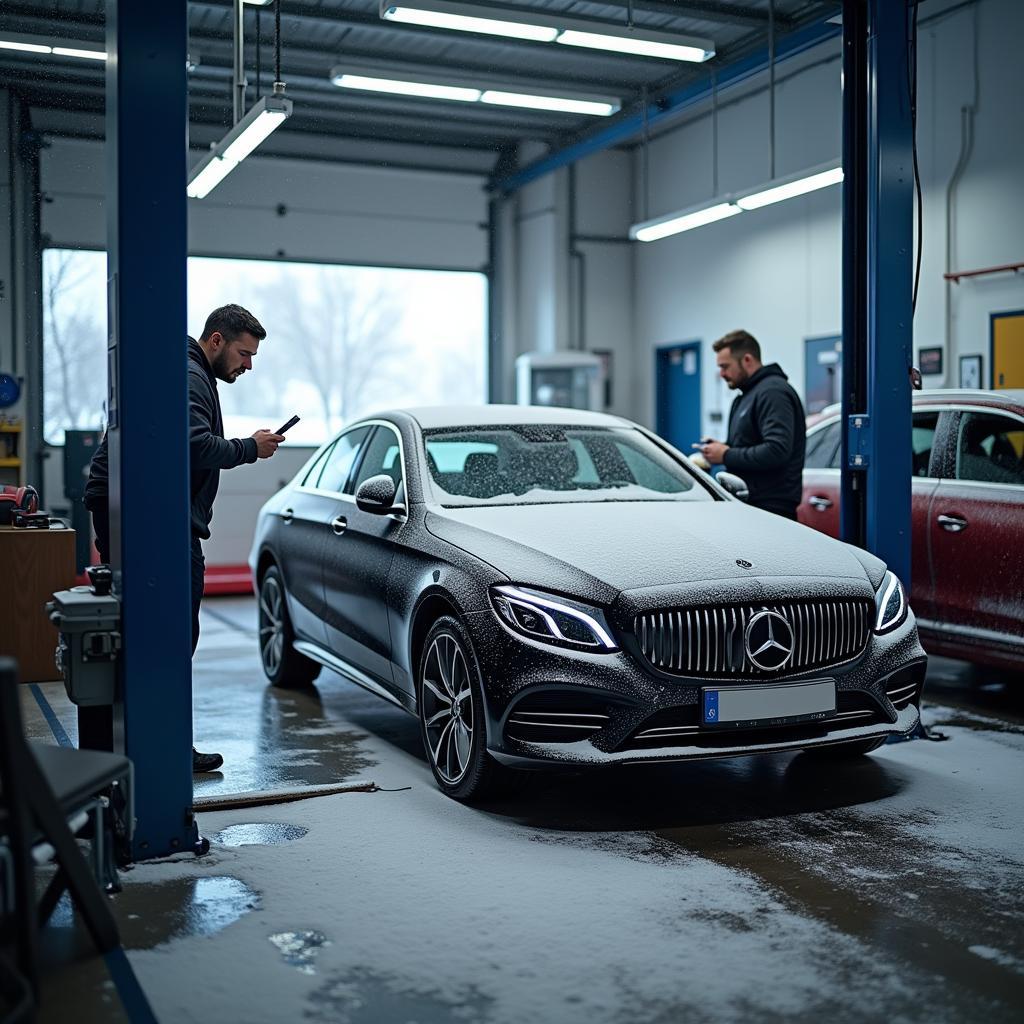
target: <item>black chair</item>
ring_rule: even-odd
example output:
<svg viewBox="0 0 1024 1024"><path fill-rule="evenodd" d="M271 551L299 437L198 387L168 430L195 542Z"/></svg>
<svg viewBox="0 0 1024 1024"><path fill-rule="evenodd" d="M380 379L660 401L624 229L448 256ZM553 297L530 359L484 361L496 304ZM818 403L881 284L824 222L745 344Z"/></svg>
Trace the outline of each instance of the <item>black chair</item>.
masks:
<svg viewBox="0 0 1024 1024"><path fill-rule="evenodd" d="M34 1001L38 1001L38 929L48 921L64 891L68 891L100 954L120 947L119 931L101 886L79 848L68 822L94 810L92 838L95 869L98 873L109 860L107 855L94 856L105 838L109 852L111 835L101 812L105 802L103 795L118 787L125 795L127 822L131 822L131 763L125 757L111 753L63 748L28 742L23 735L15 661L0 657L0 852L4 852L11 884L0 907L0 938L14 946L18 974ZM58 869L36 905L33 851L42 849L48 843ZM6 991L9 1004L15 998L19 980L8 971ZM25 1019L14 1014L8 1020ZM13 1013L22 1014L20 1005Z"/></svg>

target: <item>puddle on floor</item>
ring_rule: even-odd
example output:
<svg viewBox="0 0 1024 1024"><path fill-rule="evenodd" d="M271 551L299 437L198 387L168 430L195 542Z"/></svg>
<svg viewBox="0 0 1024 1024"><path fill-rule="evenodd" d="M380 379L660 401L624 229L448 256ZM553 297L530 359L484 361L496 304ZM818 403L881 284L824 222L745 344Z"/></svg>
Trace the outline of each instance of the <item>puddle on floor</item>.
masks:
<svg viewBox="0 0 1024 1024"><path fill-rule="evenodd" d="M321 948L330 945L330 941L322 933L314 931L303 931L301 932L283 932L269 936L269 940L280 952L285 963L296 968L302 974L315 975L315 960Z"/></svg>
<svg viewBox="0 0 1024 1024"><path fill-rule="evenodd" d="M308 832L308 828L284 823L267 822L269 823L241 823L227 827L211 837L211 842L228 847L236 847L254 845L276 845L303 838Z"/></svg>
<svg viewBox="0 0 1024 1024"><path fill-rule="evenodd" d="M260 905L260 895L237 878L223 876L173 880L160 884L128 884L117 900L117 914L124 946L128 949L150 949L178 938L213 935L227 927Z"/></svg>

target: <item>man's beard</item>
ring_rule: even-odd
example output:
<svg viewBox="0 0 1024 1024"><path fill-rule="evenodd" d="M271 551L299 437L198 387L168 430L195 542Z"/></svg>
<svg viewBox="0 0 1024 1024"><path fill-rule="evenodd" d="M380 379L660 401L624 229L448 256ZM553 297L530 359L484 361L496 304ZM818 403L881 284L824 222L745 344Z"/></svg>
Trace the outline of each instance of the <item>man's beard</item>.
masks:
<svg viewBox="0 0 1024 1024"><path fill-rule="evenodd" d="M227 383L233 383L237 376L236 372L228 369L227 358L227 353L223 352L217 355L211 364L211 368L214 374L218 379Z"/></svg>

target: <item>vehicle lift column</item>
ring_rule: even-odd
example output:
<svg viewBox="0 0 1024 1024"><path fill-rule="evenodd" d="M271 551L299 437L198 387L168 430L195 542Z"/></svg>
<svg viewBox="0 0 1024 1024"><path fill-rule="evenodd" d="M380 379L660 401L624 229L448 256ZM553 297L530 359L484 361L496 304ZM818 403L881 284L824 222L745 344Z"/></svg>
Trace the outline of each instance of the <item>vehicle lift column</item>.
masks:
<svg viewBox="0 0 1024 1024"><path fill-rule="evenodd" d="M844 89L843 290L842 417L841 537L880 556L911 591L911 403L913 220L913 141L910 70L911 13L908 0L843 0Z"/></svg>
<svg viewBox="0 0 1024 1024"><path fill-rule="evenodd" d="M106 125L108 240L108 398L111 541L115 591L121 600L122 649L114 717L114 744L134 762L136 824L132 855L140 860L194 848L199 838L192 814L192 712L191 689L190 536L186 346L187 170L187 3L147 4L107 0Z"/></svg>

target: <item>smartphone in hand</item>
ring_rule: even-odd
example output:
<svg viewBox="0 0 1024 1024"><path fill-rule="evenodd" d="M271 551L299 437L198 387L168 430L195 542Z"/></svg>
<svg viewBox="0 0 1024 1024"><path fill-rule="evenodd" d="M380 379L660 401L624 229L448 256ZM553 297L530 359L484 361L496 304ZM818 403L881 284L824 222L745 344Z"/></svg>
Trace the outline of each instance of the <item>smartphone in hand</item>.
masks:
<svg viewBox="0 0 1024 1024"><path fill-rule="evenodd" d="M282 435L298 422L301 418L297 415L292 417L275 432L279 435Z"/></svg>

